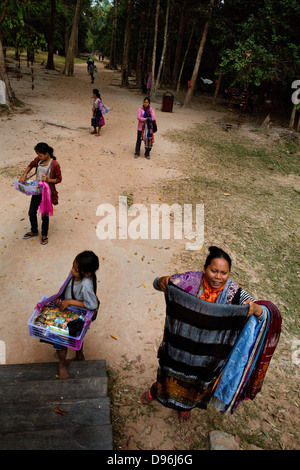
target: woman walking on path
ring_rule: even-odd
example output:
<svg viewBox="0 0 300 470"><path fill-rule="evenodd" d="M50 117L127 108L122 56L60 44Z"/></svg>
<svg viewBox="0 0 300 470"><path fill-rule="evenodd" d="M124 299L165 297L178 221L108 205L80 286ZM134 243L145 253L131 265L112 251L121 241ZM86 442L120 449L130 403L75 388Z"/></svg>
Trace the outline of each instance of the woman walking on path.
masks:
<svg viewBox="0 0 300 470"><path fill-rule="evenodd" d="M145 149L145 157L150 160L150 152L152 148L154 142L153 123L155 120L155 114L153 109L150 105L150 98L144 98L143 106L138 109L137 117L138 121L137 139L136 144L134 158L140 157L140 149L142 140L144 141Z"/></svg>
<svg viewBox="0 0 300 470"><path fill-rule="evenodd" d="M33 176L36 174L36 180L40 182L47 183L49 186L51 198L51 202L54 206L58 204L58 194L55 186L62 181L62 178L60 166L53 154L53 148L45 143L41 142L36 145L34 149L37 155L37 157L29 164L24 173L19 180L20 183L24 183L28 179L27 176L31 169L35 168L36 170ZM31 225L31 231L26 233L23 237L23 239L27 239L38 236L38 229L37 212L42 202L43 195L41 194L31 196L31 201L28 213ZM41 244L45 246L48 242L49 218L49 213L42 213L42 228L41 226L42 233Z"/></svg>
<svg viewBox="0 0 300 470"><path fill-rule="evenodd" d="M94 89L93 92L93 96L94 100L92 110L93 115L91 121L91 126L94 127L94 131L90 133L96 135L94 136L98 136L100 135L101 127L105 125L105 121L103 115L103 105L102 103L100 94L98 89Z"/></svg>

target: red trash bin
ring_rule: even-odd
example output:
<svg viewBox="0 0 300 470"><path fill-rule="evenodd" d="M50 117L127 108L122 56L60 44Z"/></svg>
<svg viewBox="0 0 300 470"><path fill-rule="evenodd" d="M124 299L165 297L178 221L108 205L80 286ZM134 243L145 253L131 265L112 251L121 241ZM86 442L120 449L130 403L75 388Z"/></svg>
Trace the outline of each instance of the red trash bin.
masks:
<svg viewBox="0 0 300 470"><path fill-rule="evenodd" d="M174 97L172 93L170 92L166 92L163 94L162 101L162 106L161 110L165 112L172 112L173 106Z"/></svg>

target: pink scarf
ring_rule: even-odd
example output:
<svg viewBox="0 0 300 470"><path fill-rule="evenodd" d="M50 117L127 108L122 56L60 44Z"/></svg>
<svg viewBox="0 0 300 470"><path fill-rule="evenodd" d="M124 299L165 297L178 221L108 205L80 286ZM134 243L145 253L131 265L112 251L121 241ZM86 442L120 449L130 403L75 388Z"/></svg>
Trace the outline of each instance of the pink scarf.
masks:
<svg viewBox="0 0 300 470"><path fill-rule="evenodd" d="M46 215L47 216L53 216L53 208L51 200L51 194L49 186L46 182L39 182L39 186L42 186L42 200L39 209L40 214L41 212L42 217Z"/></svg>

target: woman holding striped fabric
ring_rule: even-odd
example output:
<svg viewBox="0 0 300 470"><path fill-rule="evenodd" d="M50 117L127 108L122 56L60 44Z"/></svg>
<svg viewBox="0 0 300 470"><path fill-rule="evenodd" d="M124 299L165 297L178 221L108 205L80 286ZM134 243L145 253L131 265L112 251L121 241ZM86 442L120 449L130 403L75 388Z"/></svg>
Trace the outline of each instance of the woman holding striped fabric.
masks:
<svg viewBox="0 0 300 470"><path fill-rule="evenodd" d="M230 279L231 260L228 254L220 248L212 246L205 262L203 272L190 272L157 278L154 282L154 288L166 293L167 314L163 341L159 349L158 355L160 362L157 375L157 380L148 391L144 392L141 398L142 404L149 404L154 398L165 406L177 410L180 423L189 420L192 408L197 407L205 409L212 396L217 376L211 375L211 382L206 381L202 374L210 375L212 368L210 361L213 355L219 362L215 369L219 375L229 353L246 324L251 316L257 317L255 321L255 325L267 323L268 309L263 305L257 302L235 282ZM188 312L186 320L182 312L188 304L195 304L192 295L206 301L207 313L201 314L194 311ZM172 289L178 292L179 297L184 297L181 308L176 302L170 305L170 293ZM207 302L217 304L225 304L221 313L215 313L222 306L210 306ZM227 326L220 326L220 321ZM223 312L227 317L222 319ZM219 359L223 353L223 360ZM231 337L231 343L227 340ZM186 346L191 348L189 351Z"/></svg>

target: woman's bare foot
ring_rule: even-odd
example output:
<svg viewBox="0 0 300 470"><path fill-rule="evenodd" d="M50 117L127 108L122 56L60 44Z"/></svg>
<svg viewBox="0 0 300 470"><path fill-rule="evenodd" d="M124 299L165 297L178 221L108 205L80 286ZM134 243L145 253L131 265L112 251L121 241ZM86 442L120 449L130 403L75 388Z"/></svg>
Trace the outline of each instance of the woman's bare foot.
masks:
<svg viewBox="0 0 300 470"><path fill-rule="evenodd" d="M153 400L153 398L150 393L150 390L148 390L144 392L141 397L141 402L144 404L149 405Z"/></svg>
<svg viewBox="0 0 300 470"><path fill-rule="evenodd" d="M191 412L189 411L186 412L178 411L178 419L180 423L184 423L188 422L191 417Z"/></svg>

